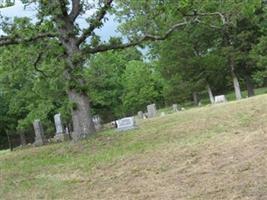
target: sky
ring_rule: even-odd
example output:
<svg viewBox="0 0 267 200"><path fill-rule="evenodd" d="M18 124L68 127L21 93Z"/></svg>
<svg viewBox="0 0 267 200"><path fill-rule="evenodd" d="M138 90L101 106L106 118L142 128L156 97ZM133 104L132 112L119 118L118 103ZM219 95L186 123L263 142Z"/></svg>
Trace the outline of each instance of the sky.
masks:
<svg viewBox="0 0 267 200"><path fill-rule="evenodd" d="M14 17L28 17L32 19L36 18L35 17L35 13L34 5L30 6L31 7L24 8L24 6L21 2L20 0L16 0L14 6L6 8L2 8L0 9L0 13L4 16L13 18ZM101 39L101 40L106 41L111 37L109 36L118 36L119 34L116 30L118 26L118 22L113 18L115 17L110 16L108 21L106 21L104 25L100 30L96 30L96 33L100 35ZM92 12L90 13L86 13L86 15L77 19L77 21L79 24L81 28L85 28L87 24L85 21L85 18L87 14L88 16L93 13ZM3 34L1 30L0 31L0 35L2 35Z"/></svg>

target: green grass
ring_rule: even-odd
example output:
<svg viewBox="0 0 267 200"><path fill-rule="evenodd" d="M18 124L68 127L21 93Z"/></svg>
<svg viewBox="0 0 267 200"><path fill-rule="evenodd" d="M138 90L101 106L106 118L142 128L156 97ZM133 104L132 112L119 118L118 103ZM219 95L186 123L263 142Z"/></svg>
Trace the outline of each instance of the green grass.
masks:
<svg viewBox="0 0 267 200"><path fill-rule="evenodd" d="M0 150L0 155L2 155L7 153L11 150Z"/></svg>
<svg viewBox="0 0 267 200"><path fill-rule="evenodd" d="M131 158L137 158L157 152L162 152L166 151L170 155L174 154L174 149L179 148L200 151L197 149L206 144L213 144L213 141L217 142L219 138L231 138L234 134L233 133L256 129L258 128L257 124L265 122L264 126L267 126L267 117L263 117L267 111L267 96L263 95L256 97L235 102L231 102L224 105L205 106L167 115L163 117L140 121L137 129L125 132L119 132L112 130L101 132L89 138L78 143L68 142L57 144L51 144L43 147L22 149L13 152L7 151L0 151L0 199L75 199L73 189L78 193L82 192L89 196L76 198L79 199L98 199L96 196L92 197L93 193L90 184L93 180L95 181L94 187L98 188L107 187L97 183L105 178L101 174L95 178L95 173L107 168L111 170L106 178L113 178L113 166L118 166L123 171L124 165L120 163ZM262 89L256 93L267 92ZM164 165L161 169L170 169ZM108 195L101 198L104 199L109 199ZM223 139L221 141L227 142L229 140ZM85 190L80 189L85 187L89 187ZM168 163L168 160L162 163ZM115 183L119 180L115 179Z"/></svg>

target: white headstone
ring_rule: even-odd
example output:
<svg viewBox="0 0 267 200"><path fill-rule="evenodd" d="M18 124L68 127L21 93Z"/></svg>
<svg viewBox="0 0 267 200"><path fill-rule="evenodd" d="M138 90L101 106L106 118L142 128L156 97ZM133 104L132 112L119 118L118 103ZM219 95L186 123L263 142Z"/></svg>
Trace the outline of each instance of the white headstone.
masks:
<svg viewBox="0 0 267 200"><path fill-rule="evenodd" d="M102 127L101 123L101 119L99 115L95 115L95 117L94 115L92 119L96 130L100 130Z"/></svg>
<svg viewBox="0 0 267 200"><path fill-rule="evenodd" d="M69 139L69 134L68 132L64 132L64 129L62 124L61 117L60 113L59 113L55 115L54 114L54 119L56 130L56 134L54 138L56 141L60 142L65 141Z"/></svg>
<svg viewBox="0 0 267 200"><path fill-rule="evenodd" d="M65 129L65 134L69 135L69 128L67 126Z"/></svg>
<svg viewBox="0 0 267 200"><path fill-rule="evenodd" d="M54 114L54 119L56 130L56 134L62 134L64 132L63 129L61 118L61 114L59 113L55 115Z"/></svg>
<svg viewBox="0 0 267 200"><path fill-rule="evenodd" d="M223 103L227 102L227 100L225 96L226 95L218 95L220 96L215 96L215 103Z"/></svg>
<svg viewBox="0 0 267 200"><path fill-rule="evenodd" d="M155 104L151 104L147 106L148 119L149 118L157 117L156 116L157 113L156 106Z"/></svg>
<svg viewBox="0 0 267 200"><path fill-rule="evenodd" d="M46 141L44 134L44 131L40 120L38 119L34 121L33 124L35 135L35 140L34 144L37 146L43 145L47 142Z"/></svg>
<svg viewBox="0 0 267 200"><path fill-rule="evenodd" d="M177 104L173 104L172 107L172 108L174 112L178 112L179 110L178 109L178 105Z"/></svg>
<svg viewBox="0 0 267 200"><path fill-rule="evenodd" d="M127 117L125 118L121 118L123 119L116 120L117 128L119 131L123 131L132 129L136 128L135 120L134 117Z"/></svg>
<svg viewBox="0 0 267 200"><path fill-rule="evenodd" d="M165 112L161 112L160 116L163 117L166 115Z"/></svg>

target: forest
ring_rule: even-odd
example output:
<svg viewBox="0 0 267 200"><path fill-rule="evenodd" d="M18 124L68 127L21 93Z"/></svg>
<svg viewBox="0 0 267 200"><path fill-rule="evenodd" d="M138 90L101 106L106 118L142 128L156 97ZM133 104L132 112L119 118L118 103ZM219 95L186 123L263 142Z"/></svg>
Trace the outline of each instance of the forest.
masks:
<svg viewBox="0 0 267 200"><path fill-rule="evenodd" d="M184 106L196 106L200 104L214 103L214 96L234 92L236 99L247 98L255 95L255 89L267 87L267 2L263 0L136 0L101 0L97 1L65 0L22 0L26 10L29 5L35 8L35 17L18 17L10 18L3 15L1 10L14 5L15 1L3 1L0 10L1 17L0 22L1 27L0 38L0 148L8 148L8 140L16 135L23 140L33 134L32 122L36 119L41 120L47 134L54 135L53 115L60 112L65 126L70 125L75 133L80 137L93 134L95 130L92 120L92 116L99 115L105 124L122 117L136 115L139 110L144 110L148 104L155 103L158 108L165 108L175 103ZM118 35L112 36L107 40L103 40L100 35L101 29L110 20L114 20L117 25ZM84 19L83 26L78 22L80 18ZM240 92L246 90L245 96Z"/></svg>

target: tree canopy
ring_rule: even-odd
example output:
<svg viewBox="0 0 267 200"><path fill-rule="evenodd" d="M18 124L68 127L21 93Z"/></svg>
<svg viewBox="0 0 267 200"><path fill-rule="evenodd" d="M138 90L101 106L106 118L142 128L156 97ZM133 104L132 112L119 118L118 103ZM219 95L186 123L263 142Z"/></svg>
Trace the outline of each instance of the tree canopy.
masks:
<svg viewBox="0 0 267 200"><path fill-rule="evenodd" d="M255 95L254 88L266 86L267 81L266 58L266 2L259 0L251 1L205 0L201 1L187 0L142 0L138 1L124 0L101 0L97 1L63 0L48 1L44 0L22 0L24 6L35 5L34 18L22 17L16 17L11 19L1 15L0 58L0 141L4 140L7 131L16 132L30 129L33 119L41 119L49 133L53 134L53 115L59 111L62 115L65 124L73 123L74 138L79 139L96 132L91 117L98 114L106 122L125 116L132 115L145 108L148 103L155 103L160 107L168 106L175 103L187 104L195 99L201 100L209 97L212 103L214 95L235 91L237 99L243 98L240 91L246 89L249 97ZM106 41L102 39L100 33L107 20L116 19L119 34ZM13 6L15 1L3 1L0 8Z"/></svg>

